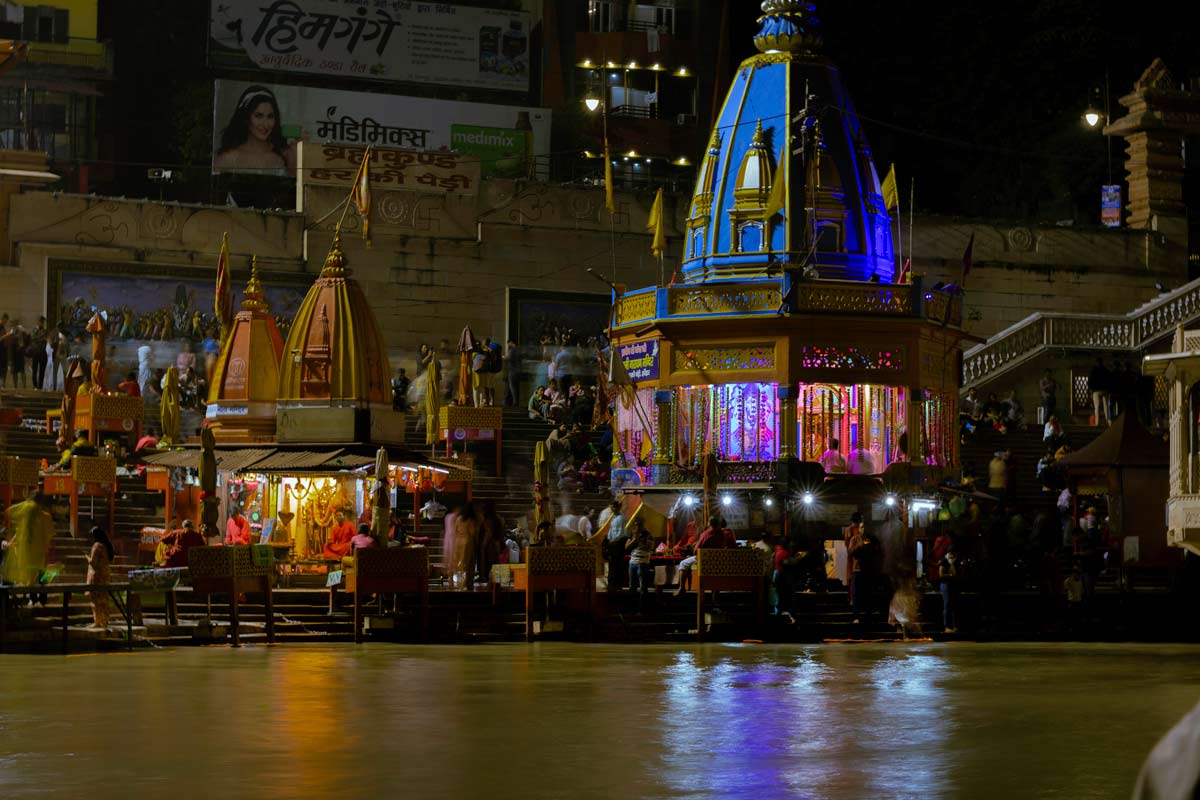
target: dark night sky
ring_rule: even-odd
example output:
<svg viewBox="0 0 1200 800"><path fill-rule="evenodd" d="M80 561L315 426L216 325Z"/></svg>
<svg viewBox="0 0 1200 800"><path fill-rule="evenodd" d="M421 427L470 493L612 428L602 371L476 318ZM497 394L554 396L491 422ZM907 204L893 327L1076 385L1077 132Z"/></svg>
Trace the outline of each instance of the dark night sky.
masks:
<svg viewBox="0 0 1200 800"><path fill-rule="evenodd" d="M1200 60L1184 3L1119 4L1108 0L1035 0L1001 3L902 0L890 3L817 1L826 54L839 66L867 130L881 175L893 160L906 196L910 179L915 177L917 210L952 215L1048 222L1075 218L1080 224L1098 222L1099 186L1106 181L1105 138L1079 121L1093 91L1099 104L1107 67L1114 119L1125 111L1117 102L1156 56L1163 58L1178 82L1200 75ZM753 52L754 2L732 0L731 46L734 63ZM1112 140L1113 177L1123 179L1124 140Z"/></svg>

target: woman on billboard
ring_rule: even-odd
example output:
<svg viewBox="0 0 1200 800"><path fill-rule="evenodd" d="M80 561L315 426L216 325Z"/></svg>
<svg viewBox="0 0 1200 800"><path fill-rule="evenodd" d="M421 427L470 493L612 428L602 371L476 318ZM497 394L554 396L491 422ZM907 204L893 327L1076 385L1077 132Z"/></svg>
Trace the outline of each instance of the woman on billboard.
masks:
<svg viewBox="0 0 1200 800"><path fill-rule="evenodd" d="M233 171L280 175L289 174L291 161L287 143L282 135L280 109L272 91L262 85L252 85L243 92L228 123L222 131L219 148L213 162L214 171Z"/></svg>

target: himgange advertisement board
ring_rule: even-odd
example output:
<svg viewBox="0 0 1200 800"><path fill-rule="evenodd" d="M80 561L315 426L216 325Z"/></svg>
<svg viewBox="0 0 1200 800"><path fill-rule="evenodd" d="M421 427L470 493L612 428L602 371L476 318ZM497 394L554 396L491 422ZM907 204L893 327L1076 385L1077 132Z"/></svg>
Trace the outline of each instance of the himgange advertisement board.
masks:
<svg viewBox="0 0 1200 800"><path fill-rule="evenodd" d="M458 87L521 92L529 91L530 67L530 18L527 13L460 6L454 4L399 0L257 0L211 0L209 57L215 66L244 67L251 64L263 69L395 82L444 84Z"/></svg>
<svg viewBox="0 0 1200 800"><path fill-rule="evenodd" d="M478 161L482 174L525 174L526 164L550 153L551 112L547 109L463 102L295 86L216 80L214 94L214 172L239 172L272 175L296 175L296 143L327 143L427 151L455 152ZM454 129L488 133L454 137ZM502 131L513 132L511 139L498 135ZM514 158L520 166L512 170ZM512 148L502 146L511 140Z"/></svg>

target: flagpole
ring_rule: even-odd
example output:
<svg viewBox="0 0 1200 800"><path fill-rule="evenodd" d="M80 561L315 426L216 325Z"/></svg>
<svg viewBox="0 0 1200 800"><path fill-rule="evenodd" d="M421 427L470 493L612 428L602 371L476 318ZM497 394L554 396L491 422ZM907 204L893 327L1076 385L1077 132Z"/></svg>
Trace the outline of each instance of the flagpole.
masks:
<svg viewBox="0 0 1200 800"><path fill-rule="evenodd" d="M351 189L346 198L342 213L336 226L339 231L350 206L353 201L354 192L357 185L358 179L362 169L362 163L366 162L369 156L372 145L368 145L364 152L363 161L360 165L359 170L355 177L355 182L351 187Z"/></svg>
<svg viewBox="0 0 1200 800"><path fill-rule="evenodd" d="M914 231L915 186L915 176L910 177L910 226L909 249L909 263L913 255Z"/></svg>
<svg viewBox="0 0 1200 800"><path fill-rule="evenodd" d="M902 220L903 215L898 192L896 192L896 204L897 214L896 223L897 245L897 266L898 272L902 272L904 260L903 251Z"/></svg>

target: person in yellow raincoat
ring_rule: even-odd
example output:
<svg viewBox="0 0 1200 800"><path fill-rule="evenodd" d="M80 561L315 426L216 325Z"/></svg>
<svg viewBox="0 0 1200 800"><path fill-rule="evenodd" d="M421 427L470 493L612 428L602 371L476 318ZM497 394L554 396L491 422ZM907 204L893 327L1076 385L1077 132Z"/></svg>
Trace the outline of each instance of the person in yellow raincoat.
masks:
<svg viewBox="0 0 1200 800"><path fill-rule="evenodd" d="M0 568L0 579L9 584L21 586L31 586L36 584L46 566L48 554L55 531L53 519L49 512L49 496L39 493L10 508L10 532L3 564Z"/></svg>
<svg viewBox="0 0 1200 800"><path fill-rule="evenodd" d="M176 444L180 437L179 429L180 419L179 380L178 369L174 366L167 368L160 405L160 417L162 432L159 443Z"/></svg>

